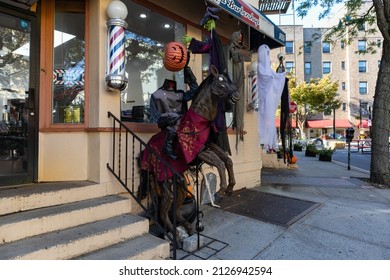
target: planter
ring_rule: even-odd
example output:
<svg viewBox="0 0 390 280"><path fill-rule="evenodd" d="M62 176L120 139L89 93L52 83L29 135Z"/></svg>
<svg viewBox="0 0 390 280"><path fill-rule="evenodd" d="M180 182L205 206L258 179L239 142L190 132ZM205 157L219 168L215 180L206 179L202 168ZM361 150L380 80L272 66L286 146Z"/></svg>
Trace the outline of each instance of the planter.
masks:
<svg viewBox="0 0 390 280"><path fill-rule="evenodd" d="M316 152L311 151L307 150L305 152L305 156L310 157L316 157Z"/></svg>
<svg viewBox="0 0 390 280"><path fill-rule="evenodd" d="M332 156L326 155L321 155L320 153L319 158L319 160L322 161L328 161L328 162L332 161Z"/></svg>
<svg viewBox="0 0 390 280"><path fill-rule="evenodd" d="M299 147L293 147L293 151L302 151L302 147L301 146Z"/></svg>

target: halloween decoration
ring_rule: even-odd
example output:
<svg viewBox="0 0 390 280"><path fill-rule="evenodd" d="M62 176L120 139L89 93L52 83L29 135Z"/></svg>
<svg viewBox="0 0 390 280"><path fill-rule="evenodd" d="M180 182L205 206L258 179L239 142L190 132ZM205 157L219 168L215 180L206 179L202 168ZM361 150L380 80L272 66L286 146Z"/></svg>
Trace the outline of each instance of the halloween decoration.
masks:
<svg viewBox="0 0 390 280"><path fill-rule="evenodd" d="M174 168L177 172L182 173L189 169L189 167L202 162L217 168L220 176L220 189L215 195L215 200L219 200L226 194L231 194L235 183L233 168L233 163L228 154L215 143L208 141L213 122L217 114L217 104L219 99L229 99L233 102L237 101L239 97L238 91L226 73L218 73L215 67L212 67L211 73L200 85L192 100L190 109L180 118L177 131L178 139L178 144L176 148L177 160L173 159L166 154L162 150L166 137L166 129L154 135L149 141L148 144L151 149ZM173 197L170 191L173 184L172 180L173 176L172 171L166 169L161 163L147 148L142 154L141 168L144 172L148 172L158 180L151 180L159 185L151 188L152 189L158 188L161 195L161 201L159 211L160 218L171 232L175 231L168 215L173 203ZM178 192L177 206L180 207L183 203L184 196ZM191 236L193 229L187 222L184 226ZM176 208L177 220L184 220L180 216L180 211ZM226 169L230 180L226 180Z"/></svg>
<svg viewBox="0 0 390 280"><path fill-rule="evenodd" d="M169 42L165 47L163 63L166 69L170 71L176 72L181 70L186 66L188 59L188 52L186 47L182 44L178 42Z"/></svg>

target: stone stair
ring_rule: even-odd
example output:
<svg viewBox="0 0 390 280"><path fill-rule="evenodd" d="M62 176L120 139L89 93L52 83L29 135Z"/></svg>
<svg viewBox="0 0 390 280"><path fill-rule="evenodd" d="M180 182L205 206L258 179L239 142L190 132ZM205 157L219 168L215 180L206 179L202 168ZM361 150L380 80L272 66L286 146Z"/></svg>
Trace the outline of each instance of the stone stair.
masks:
<svg viewBox="0 0 390 280"><path fill-rule="evenodd" d="M18 259L37 260L68 259L114 260L131 259L168 259L170 252L169 242L149 234L149 220L134 213L134 201L126 194L119 194L114 189L103 184L96 184L89 182L62 182L58 183L34 184L0 189L0 259L5 260Z"/></svg>

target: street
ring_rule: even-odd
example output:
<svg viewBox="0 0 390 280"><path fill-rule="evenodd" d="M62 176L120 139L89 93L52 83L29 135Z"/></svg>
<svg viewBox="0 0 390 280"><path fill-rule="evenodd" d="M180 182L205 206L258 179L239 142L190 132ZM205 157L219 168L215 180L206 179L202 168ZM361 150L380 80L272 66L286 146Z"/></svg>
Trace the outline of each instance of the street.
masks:
<svg viewBox="0 0 390 280"><path fill-rule="evenodd" d="M371 153L367 150L365 150L363 154L361 151L357 152L357 148L351 148L350 157L350 164L351 168L352 166L366 170L369 172L370 170ZM344 164L348 164L348 149L346 148L344 149L340 149L336 150L332 157L332 160L344 163Z"/></svg>

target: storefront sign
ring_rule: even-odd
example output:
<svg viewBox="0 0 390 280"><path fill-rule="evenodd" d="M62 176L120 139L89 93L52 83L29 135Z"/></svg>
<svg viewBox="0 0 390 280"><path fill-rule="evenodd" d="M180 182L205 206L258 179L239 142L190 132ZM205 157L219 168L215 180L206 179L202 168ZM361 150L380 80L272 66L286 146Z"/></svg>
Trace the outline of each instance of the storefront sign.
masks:
<svg viewBox="0 0 390 280"><path fill-rule="evenodd" d="M229 13L260 32L277 41L285 45L285 33L275 25L264 15L257 9L250 4L242 0L206 0L209 2L220 7Z"/></svg>

